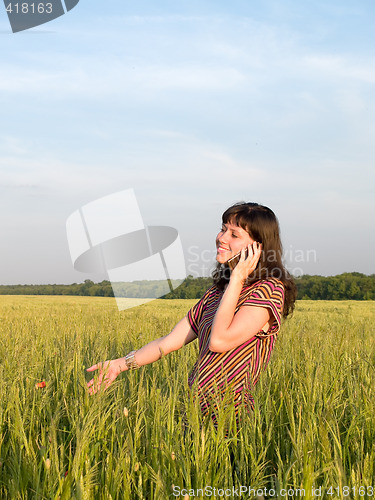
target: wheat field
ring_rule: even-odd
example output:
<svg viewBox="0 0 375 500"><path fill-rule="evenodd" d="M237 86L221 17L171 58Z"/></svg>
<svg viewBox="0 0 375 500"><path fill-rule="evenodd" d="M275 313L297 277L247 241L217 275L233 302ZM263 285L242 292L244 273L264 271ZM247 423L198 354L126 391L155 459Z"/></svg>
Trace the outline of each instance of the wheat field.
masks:
<svg viewBox="0 0 375 500"><path fill-rule="evenodd" d="M0 308L0 499L112 499L227 498L374 498L375 494L375 348L374 340L375 302L298 301L293 316L284 323L269 364L253 393L256 403L254 412L246 418L239 433L225 431L233 416L230 411L223 415L217 433L208 422L202 421L192 399L188 397L187 376L196 358L197 347L195 342L149 366L120 375L110 389L93 396L87 395L86 384L90 377L84 370L98 361L121 356L168 332L196 301L188 300L157 300L119 313L114 299L93 297L2 296Z"/></svg>

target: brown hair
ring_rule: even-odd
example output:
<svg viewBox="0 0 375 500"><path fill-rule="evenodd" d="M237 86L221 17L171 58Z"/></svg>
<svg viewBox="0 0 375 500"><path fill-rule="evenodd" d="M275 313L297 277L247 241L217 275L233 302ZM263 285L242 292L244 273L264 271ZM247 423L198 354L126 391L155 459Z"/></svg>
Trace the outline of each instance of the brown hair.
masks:
<svg viewBox="0 0 375 500"><path fill-rule="evenodd" d="M278 279L283 283L285 290L285 296L283 312L283 318L287 317L293 311L297 293L296 286L293 278L285 268L282 262L282 246L280 236L280 230L278 221L273 211L269 208L256 203L239 202L230 207L223 213L222 218L223 224L230 223L238 226L244 229L250 236L254 240L262 244L262 253L256 269L246 280L245 284L249 285L257 281L272 278ZM216 267L212 274L214 284L220 289L224 289L225 284L229 283L230 275L230 270L228 264L221 264L217 263Z"/></svg>

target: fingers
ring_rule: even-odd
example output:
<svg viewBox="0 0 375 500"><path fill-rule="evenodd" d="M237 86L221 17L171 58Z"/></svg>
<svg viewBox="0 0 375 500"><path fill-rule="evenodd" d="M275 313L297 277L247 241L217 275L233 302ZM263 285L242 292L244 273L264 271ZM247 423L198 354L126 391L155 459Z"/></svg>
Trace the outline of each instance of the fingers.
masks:
<svg viewBox="0 0 375 500"><path fill-rule="evenodd" d="M96 394L100 389L102 384L102 380L103 378L102 376L98 376L100 377L96 380L97 379L91 379L87 385L88 390L90 395Z"/></svg>
<svg viewBox="0 0 375 500"><path fill-rule="evenodd" d="M258 242L252 242L254 243L248 245L248 255L245 259L245 262L247 266L248 272L251 273L256 267L260 259L262 251L262 244Z"/></svg>
<svg viewBox="0 0 375 500"><path fill-rule="evenodd" d="M105 383L106 382L104 386L104 389L102 390L105 390L112 384L113 380L107 379L105 379Z"/></svg>
<svg viewBox="0 0 375 500"><path fill-rule="evenodd" d="M253 244L249 244L241 249L241 252L240 261L245 261L253 254L252 245Z"/></svg>
<svg viewBox="0 0 375 500"><path fill-rule="evenodd" d="M247 249L248 250L246 259L250 259L249 260L253 257L254 253L253 244L248 244Z"/></svg>
<svg viewBox="0 0 375 500"><path fill-rule="evenodd" d="M258 242L254 242L252 246L254 262L258 262L261 256L262 250L262 244Z"/></svg>
<svg viewBox="0 0 375 500"><path fill-rule="evenodd" d="M251 259L256 257L259 258L261 254L262 250L262 244L258 242L254 241L254 242L250 244L247 245L248 253L247 259L251 260Z"/></svg>
<svg viewBox="0 0 375 500"><path fill-rule="evenodd" d="M241 250L241 255L239 261L240 262L246 262L247 264L256 262L260 258L262 250L262 244L258 242L254 241L254 242L247 245L247 247L243 247Z"/></svg>
<svg viewBox="0 0 375 500"><path fill-rule="evenodd" d="M98 378L94 377L87 383L87 387L90 395L94 394L100 390L100 388L102 381L103 377L103 373L102 366L103 368L103 363L99 362L86 370L87 372L91 372L99 369L100 370Z"/></svg>
<svg viewBox="0 0 375 500"><path fill-rule="evenodd" d="M89 368L86 369L86 371L91 372L96 370L100 368L101 363L98 363L94 365Z"/></svg>
<svg viewBox="0 0 375 500"><path fill-rule="evenodd" d="M112 383L115 379L117 377L115 377L110 374L104 375L104 372L101 372L98 378L94 378L90 380L87 384L87 387L90 395L96 394L97 392L101 390L101 389L103 385L103 391L105 391Z"/></svg>
<svg viewBox="0 0 375 500"><path fill-rule="evenodd" d="M86 369L86 371L91 372L99 369L100 370L105 370L109 369L110 365L110 361L106 361L104 362L100 362Z"/></svg>
<svg viewBox="0 0 375 500"><path fill-rule="evenodd" d="M101 362L94 365L87 369L86 371L91 372L99 369L99 373L97 378L95 377L87 383L87 387L90 395L97 393L103 385L103 390L107 389L117 377L121 370L116 370L116 365L115 361L106 361L103 363Z"/></svg>
<svg viewBox="0 0 375 500"><path fill-rule="evenodd" d="M90 395L94 394L97 392L97 388L98 387L94 386L94 379L91 379L87 385L88 391Z"/></svg>
<svg viewBox="0 0 375 500"><path fill-rule="evenodd" d="M94 394L101 390L101 389L104 391L109 388L109 386L113 383L114 379L115 378L109 377L104 377L104 379L98 379L97 384L95 385L93 384L89 389L90 394Z"/></svg>

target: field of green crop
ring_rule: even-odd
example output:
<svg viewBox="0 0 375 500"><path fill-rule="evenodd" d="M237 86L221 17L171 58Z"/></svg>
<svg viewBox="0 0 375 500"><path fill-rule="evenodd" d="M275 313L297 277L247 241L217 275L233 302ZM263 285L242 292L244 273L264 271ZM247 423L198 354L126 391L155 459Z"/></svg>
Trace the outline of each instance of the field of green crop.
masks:
<svg viewBox="0 0 375 500"><path fill-rule="evenodd" d="M85 386L90 377L84 369L101 360L120 356L169 331L195 302L180 300L157 300L119 313L114 299L81 297L2 296L0 309L0 499L129 499L162 500L172 498L241 498L272 497L287 498L375 498L375 302L346 302L300 301L292 318L285 321L268 367L254 391L256 409L247 418L238 436L231 431L226 435L225 428L232 414L223 415L218 432L201 420L194 403L188 399L187 377L196 357L196 342L152 365L121 375L108 391L89 397ZM183 425L184 412L187 423Z"/></svg>

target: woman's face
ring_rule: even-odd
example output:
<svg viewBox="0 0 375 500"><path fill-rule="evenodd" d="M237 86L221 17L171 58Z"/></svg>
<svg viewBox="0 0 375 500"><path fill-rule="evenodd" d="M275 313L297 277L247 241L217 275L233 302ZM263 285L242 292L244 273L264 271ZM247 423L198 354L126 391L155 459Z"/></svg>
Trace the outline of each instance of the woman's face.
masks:
<svg viewBox="0 0 375 500"><path fill-rule="evenodd" d="M223 264L239 252L243 248L249 244L253 243L254 241L244 229L228 222L222 225L222 230L217 234L216 241L217 252L216 259L218 263Z"/></svg>

